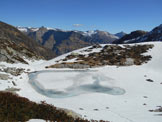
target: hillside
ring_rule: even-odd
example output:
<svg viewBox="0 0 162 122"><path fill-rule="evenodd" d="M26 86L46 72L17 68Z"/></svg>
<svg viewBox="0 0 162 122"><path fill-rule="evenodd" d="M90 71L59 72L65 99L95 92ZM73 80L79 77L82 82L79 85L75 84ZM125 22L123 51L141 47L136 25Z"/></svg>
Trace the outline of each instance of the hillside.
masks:
<svg viewBox="0 0 162 122"><path fill-rule="evenodd" d="M2 46L4 46L4 42L6 46L9 42L10 44L8 44L9 46L10 45L10 52L13 48L13 50L17 50L21 47L22 48L24 48L29 51L29 53L31 52L36 55L40 56L45 59L50 59L54 57L55 56L53 52L46 48L45 48L39 44L35 41L31 39L25 35L17 29L14 27L5 23L1 22L0 23L0 38L2 43L1 44L1 50L3 49ZM10 43L14 44L14 47L11 47L11 45L12 44ZM22 49L20 52L20 49L18 53L22 53Z"/></svg>
<svg viewBox="0 0 162 122"><path fill-rule="evenodd" d="M0 61L11 63L23 63L28 64L28 62L24 60L27 60L25 59L32 60L39 60L43 58L43 57L38 56L33 52L28 49L30 48L28 48L22 44L17 44L12 41L8 41L8 39L2 38L0 38Z"/></svg>
<svg viewBox="0 0 162 122"><path fill-rule="evenodd" d="M153 29L153 30L139 38L134 41L136 42L147 42L158 41L162 41L162 24L158 26Z"/></svg>

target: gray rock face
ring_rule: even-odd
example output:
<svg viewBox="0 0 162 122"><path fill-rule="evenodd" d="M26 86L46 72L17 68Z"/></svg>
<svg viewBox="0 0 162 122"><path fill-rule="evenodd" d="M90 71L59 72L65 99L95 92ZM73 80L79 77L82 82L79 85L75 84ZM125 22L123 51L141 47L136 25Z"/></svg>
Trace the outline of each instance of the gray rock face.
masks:
<svg viewBox="0 0 162 122"><path fill-rule="evenodd" d="M66 68L79 69L83 69L90 68L90 66L89 65L81 64L60 64L56 65L52 68Z"/></svg>
<svg viewBox="0 0 162 122"><path fill-rule="evenodd" d="M24 71L24 69L22 68L10 67L6 67L2 65L0 65L0 72L4 72L8 74L10 74L14 76L17 76L23 73Z"/></svg>
<svg viewBox="0 0 162 122"><path fill-rule="evenodd" d="M16 92L20 91L20 89L12 87L11 88L7 88L3 91L5 92L9 92L15 94L16 94Z"/></svg>
<svg viewBox="0 0 162 122"><path fill-rule="evenodd" d="M16 67L10 68L8 67L0 70L3 72L8 73L14 76L17 76L24 72L24 69L20 68L14 68Z"/></svg>
<svg viewBox="0 0 162 122"><path fill-rule="evenodd" d="M58 110L62 110L70 116L72 116L74 119L81 118L83 117L79 114L71 110L62 108L57 108Z"/></svg>
<svg viewBox="0 0 162 122"><path fill-rule="evenodd" d="M30 51L22 45L17 45L13 42L11 42L5 39L0 39L0 62L3 61L3 62L14 63L23 63L28 64L24 59L24 58L29 59L39 59L38 56L37 56L32 52Z"/></svg>
<svg viewBox="0 0 162 122"><path fill-rule="evenodd" d="M9 75L5 74L0 74L0 80L8 80L10 78Z"/></svg>
<svg viewBox="0 0 162 122"><path fill-rule="evenodd" d="M2 62L7 61L7 57L5 55L1 54L0 55L0 62Z"/></svg>

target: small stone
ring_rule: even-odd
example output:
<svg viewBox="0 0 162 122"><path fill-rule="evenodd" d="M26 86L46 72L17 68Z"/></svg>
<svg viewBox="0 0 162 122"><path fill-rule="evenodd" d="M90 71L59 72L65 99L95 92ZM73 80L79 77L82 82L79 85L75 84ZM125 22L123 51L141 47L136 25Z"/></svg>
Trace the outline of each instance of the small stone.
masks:
<svg viewBox="0 0 162 122"><path fill-rule="evenodd" d="M83 108L79 108L79 110L85 110Z"/></svg>
<svg viewBox="0 0 162 122"><path fill-rule="evenodd" d="M151 79L146 79L146 81L151 82L155 82Z"/></svg>
<svg viewBox="0 0 162 122"><path fill-rule="evenodd" d="M94 109L94 111L100 111L98 109Z"/></svg>
<svg viewBox="0 0 162 122"><path fill-rule="evenodd" d="M27 69L27 71L30 71L30 69Z"/></svg>
<svg viewBox="0 0 162 122"><path fill-rule="evenodd" d="M149 112L154 112L154 110L149 110Z"/></svg>
<svg viewBox="0 0 162 122"><path fill-rule="evenodd" d="M17 86L15 82L13 80L12 83L14 86Z"/></svg>

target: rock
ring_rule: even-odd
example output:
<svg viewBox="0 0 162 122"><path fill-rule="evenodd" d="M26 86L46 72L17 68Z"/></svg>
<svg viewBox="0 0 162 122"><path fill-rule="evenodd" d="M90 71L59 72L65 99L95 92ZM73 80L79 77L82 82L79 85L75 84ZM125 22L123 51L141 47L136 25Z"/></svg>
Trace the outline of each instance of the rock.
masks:
<svg viewBox="0 0 162 122"><path fill-rule="evenodd" d="M63 64L56 64L45 68L68 68L77 69L81 69L90 68L90 66L85 64L79 64L75 63L77 64L73 63L67 63Z"/></svg>
<svg viewBox="0 0 162 122"><path fill-rule="evenodd" d="M4 55L0 54L0 62L5 61L7 61L7 57Z"/></svg>
<svg viewBox="0 0 162 122"><path fill-rule="evenodd" d="M146 79L146 81L151 82L155 82L151 79Z"/></svg>
<svg viewBox="0 0 162 122"><path fill-rule="evenodd" d="M97 109L92 109L95 111L100 111Z"/></svg>
<svg viewBox="0 0 162 122"><path fill-rule="evenodd" d="M31 69L27 69L28 73L30 70Z"/></svg>
<svg viewBox="0 0 162 122"><path fill-rule="evenodd" d="M24 72L24 69L20 68L8 68L10 67L3 69L4 72L9 73L12 75L17 76Z"/></svg>
<svg viewBox="0 0 162 122"><path fill-rule="evenodd" d="M20 91L20 89L12 87L11 88L7 88L6 87L5 92L10 92L16 94L17 91Z"/></svg>
<svg viewBox="0 0 162 122"><path fill-rule="evenodd" d="M5 74L0 74L0 80L6 80L10 79L9 75Z"/></svg>
<svg viewBox="0 0 162 122"><path fill-rule="evenodd" d="M123 63L126 65L134 65L134 59L130 58L126 58L126 61Z"/></svg>
<svg viewBox="0 0 162 122"><path fill-rule="evenodd" d="M14 86L17 86L15 82L13 80L12 83Z"/></svg>
<svg viewBox="0 0 162 122"><path fill-rule="evenodd" d="M85 110L83 108L79 108L79 110Z"/></svg>
<svg viewBox="0 0 162 122"><path fill-rule="evenodd" d="M159 108L154 110L148 110L151 112L162 112L162 107Z"/></svg>
<svg viewBox="0 0 162 122"><path fill-rule="evenodd" d="M96 44L91 47L93 48L101 48L103 47L99 44Z"/></svg>
<svg viewBox="0 0 162 122"><path fill-rule="evenodd" d="M60 108L57 107L58 110L63 110L66 114L67 112L67 115L71 116L75 119L77 118L81 118L83 117L79 114L73 111L68 109Z"/></svg>

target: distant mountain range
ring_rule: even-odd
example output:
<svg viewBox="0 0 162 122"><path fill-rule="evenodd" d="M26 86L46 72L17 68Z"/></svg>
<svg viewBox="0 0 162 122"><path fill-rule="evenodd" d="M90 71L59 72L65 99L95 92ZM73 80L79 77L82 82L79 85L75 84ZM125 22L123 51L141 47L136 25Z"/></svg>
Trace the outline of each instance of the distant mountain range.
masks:
<svg viewBox="0 0 162 122"><path fill-rule="evenodd" d="M129 43L133 40L146 34L147 32L146 31L138 30L136 31L134 31L129 34L127 34L122 37L121 38L114 41L113 42L114 44L118 44Z"/></svg>
<svg viewBox="0 0 162 122"><path fill-rule="evenodd" d="M126 33L122 31L120 32L115 34L115 37L116 35L119 39L126 35L128 33Z"/></svg>
<svg viewBox="0 0 162 122"><path fill-rule="evenodd" d="M158 41L162 41L162 24L158 26L153 29L153 30L149 32L138 30L139 31L134 31L129 34L127 34L121 38L112 42L115 44L123 44L136 43L145 42Z"/></svg>
<svg viewBox="0 0 162 122"><path fill-rule="evenodd" d="M77 49L87 46L93 45L96 44L102 44L111 43L115 40L120 38L108 32L96 30L94 31L85 31L87 32L79 31L65 31L60 29L56 29L43 27L38 28L24 27L17 27L17 29L18 29L29 37L37 41L38 43L51 50L57 55L60 55L71 51Z"/></svg>

